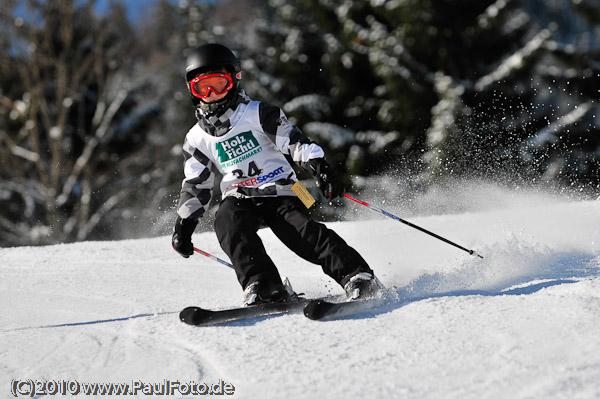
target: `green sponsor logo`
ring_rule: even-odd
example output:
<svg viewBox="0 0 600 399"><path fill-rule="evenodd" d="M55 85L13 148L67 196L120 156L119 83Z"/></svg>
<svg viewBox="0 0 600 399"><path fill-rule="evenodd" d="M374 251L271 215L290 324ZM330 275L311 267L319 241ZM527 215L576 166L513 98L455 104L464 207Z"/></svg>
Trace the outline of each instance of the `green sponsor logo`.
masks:
<svg viewBox="0 0 600 399"><path fill-rule="evenodd" d="M216 147L219 158L221 164L226 163L230 164L229 161L242 157L246 160L248 156L243 156L249 153L257 153L262 150L259 145L255 137L253 136L251 131L247 131L239 134L229 139L216 143ZM238 163L236 162L230 162L233 163Z"/></svg>

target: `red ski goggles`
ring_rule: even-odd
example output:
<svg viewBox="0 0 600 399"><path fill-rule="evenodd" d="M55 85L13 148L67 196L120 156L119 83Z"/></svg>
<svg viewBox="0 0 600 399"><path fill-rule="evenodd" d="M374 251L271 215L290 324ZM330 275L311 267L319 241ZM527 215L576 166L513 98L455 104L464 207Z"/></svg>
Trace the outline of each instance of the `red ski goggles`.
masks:
<svg viewBox="0 0 600 399"><path fill-rule="evenodd" d="M210 95L211 91L218 95L220 95L227 92L233 88L234 84L231 74L222 72L223 73L215 73L196 77L189 81L190 92L196 97L201 98L205 98Z"/></svg>

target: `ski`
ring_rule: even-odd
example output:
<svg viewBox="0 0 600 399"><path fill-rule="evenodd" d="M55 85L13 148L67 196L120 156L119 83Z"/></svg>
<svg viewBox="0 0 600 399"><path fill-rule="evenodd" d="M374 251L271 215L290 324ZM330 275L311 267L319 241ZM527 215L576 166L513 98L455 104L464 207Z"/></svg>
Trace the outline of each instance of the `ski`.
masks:
<svg viewBox="0 0 600 399"><path fill-rule="evenodd" d="M386 296L379 298L372 298L342 302L330 302L324 299L312 300L305 306L303 312L306 317L312 320L328 320L341 318L376 308L390 303L390 298Z"/></svg>
<svg viewBox="0 0 600 399"><path fill-rule="evenodd" d="M241 321L259 317L287 313L302 309L309 301L302 298L298 300L287 302L270 303L243 307L239 307L226 309L210 310L195 306L187 307L180 312L180 320L187 324L195 326L205 326L222 324L228 322Z"/></svg>
<svg viewBox="0 0 600 399"><path fill-rule="evenodd" d="M342 302L333 302L341 298L334 296L312 299L299 298L298 300L287 302L270 303L245 307L239 307L211 310L195 306L187 307L180 312L180 321L193 326L212 326L231 322L249 320L265 316L283 314L303 310L304 315L311 320L327 320L341 318L376 308L391 303L391 297L385 294L381 297Z"/></svg>

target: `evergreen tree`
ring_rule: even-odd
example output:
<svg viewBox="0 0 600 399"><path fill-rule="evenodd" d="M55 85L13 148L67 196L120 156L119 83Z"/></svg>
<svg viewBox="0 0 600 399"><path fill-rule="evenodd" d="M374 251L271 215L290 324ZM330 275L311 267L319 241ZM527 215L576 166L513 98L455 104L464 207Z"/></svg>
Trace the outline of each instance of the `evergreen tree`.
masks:
<svg viewBox="0 0 600 399"><path fill-rule="evenodd" d="M399 130L400 146L389 146L386 161L411 158L423 151L421 181L425 183L450 176L479 176L505 178L513 174L529 180L541 175L547 179L597 179L598 161L594 151L599 141L595 124L598 73L593 60L598 50L598 37L593 28L599 7L590 2L499 1L405 1L343 2L339 4L322 1L339 18L336 48L340 49L337 57L353 69L355 59L363 55L368 59L368 68L362 67L360 74L366 82L372 77L383 83L366 99L354 112L363 121L374 122L366 113L372 110L365 104L373 104L377 112L376 126L385 131ZM587 21L574 14L579 8L586 11ZM357 79L342 79L352 84Z"/></svg>
<svg viewBox="0 0 600 399"><path fill-rule="evenodd" d="M455 83L463 93L457 101L457 110L454 114L457 128L454 134L445 135L432 127L429 134L434 164L443 165L443 175L450 169L460 174L491 176L503 179L516 177L530 182L535 180L571 182L597 179L598 162L592 151L600 142L593 133L598 130L593 126L597 95L582 87L598 87L598 76L586 61L597 49L581 47L580 35L586 32L593 37L593 29L576 16L569 2L523 2L510 9L505 2L495 2L479 19L479 26L494 27L487 33L500 40L506 40L506 34L521 33L511 41L515 46L483 66L477 79ZM435 137L444 137L437 143Z"/></svg>

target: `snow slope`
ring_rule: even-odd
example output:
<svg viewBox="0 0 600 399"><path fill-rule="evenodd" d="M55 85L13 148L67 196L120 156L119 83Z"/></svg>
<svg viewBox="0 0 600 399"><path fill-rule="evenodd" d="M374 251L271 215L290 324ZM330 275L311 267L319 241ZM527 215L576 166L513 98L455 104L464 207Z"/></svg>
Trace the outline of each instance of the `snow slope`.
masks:
<svg viewBox="0 0 600 399"><path fill-rule="evenodd" d="M234 385L236 398L600 398L600 202L534 198L512 201L509 207L491 207L471 212L413 218L409 220L481 253L486 258L478 259L397 222L372 213L372 220L330 224L333 228L364 255L385 285L397 287L398 302L385 308L337 321L313 322L296 313L217 327L195 328L179 323L177 313L184 306L227 307L241 303L241 293L232 271L198 254L186 260L176 255L170 247L170 237L116 242L92 242L44 247L0 249L0 300L2 305L0 355L0 397L9 397L12 379L73 380L80 382L162 382L166 380L211 384L223 380ZM260 231L283 275L289 276L296 290L314 296L342 291L317 268L295 257L267 231ZM212 232L194 235L194 245L224 258ZM402 210L388 209L401 216Z"/></svg>

